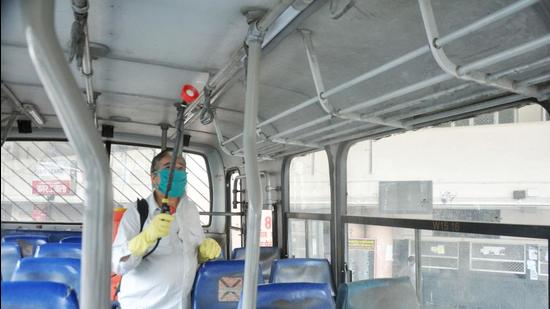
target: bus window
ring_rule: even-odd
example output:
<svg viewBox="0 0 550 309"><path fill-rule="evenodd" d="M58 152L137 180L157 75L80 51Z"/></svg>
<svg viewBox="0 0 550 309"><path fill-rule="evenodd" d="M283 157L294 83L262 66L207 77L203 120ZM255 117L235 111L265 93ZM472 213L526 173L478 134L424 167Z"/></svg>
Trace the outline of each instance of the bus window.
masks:
<svg viewBox="0 0 550 309"><path fill-rule="evenodd" d="M289 179L290 186L289 190L290 198L290 212L296 212L319 213L331 213L330 202L330 191L329 172L328 159L325 151L318 151L299 157L293 158L290 164Z"/></svg>
<svg viewBox="0 0 550 309"><path fill-rule="evenodd" d="M151 193L150 167L153 157L160 152L160 149L147 147L113 144L111 147L111 155L110 160L114 190L115 207L127 207L134 204L137 199L143 198L147 198ZM200 212L207 212L211 211L210 193L210 183L206 165L206 161L204 157L200 155L185 153L184 156L187 165L188 179L186 190L187 196L196 203ZM210 216L200 215L202 226L206 226L210 224Z"/></svg>
<svg viewBox="0 0 550 309"><path fill-rule="evenodd" d="M288 234L289 244L289 257L294 258L325 258L331 261L330 238L330 222L317 220L306 220L290 219L289 222Z"/></svg>
<svg viewBox="0 0 550 309"><path fill-rule="evenodd" d="M66 142L28 141L5 142L1 151L2 160L1 175L2 221L52 222L77 223L82 222L85 193L85 183L83 183L82 168L78 163L76 156L70 145Z"/></svg>
<svg viewBox="0 0 550 309"><path fill-rule="evenodd" d="M238 178L240 174L237 168L231 172L229 179L230 203L230 212L237 213L242 211L242 207L243 199L242 200L243 193L241 190L241 182ZM243 247L244 243L243 244L244 238L242 231L242 224L243 216L231 216L230 221L229 232L230 252L233 252L233 249Z"/></svg>
<svg viewBox="0 0 550 309"><path fill-rule="evenodd" d="M436 127L397 135L374 141L364 141L357 143L350 148L347 162L348 188L348 204L347 213L351 215L394 217L414 219L455 220L498 223L533 224L548 225L550 214L550 162L549 123L542 121L543 115L540 106L528 106L515 111L507 117L504 111L474 118L463 126L457 121L450 127ZM506 122L500 125L495 119ZM516 119L515 123L508 123L511 119ZM533 122L534 116L539 121Z"/></svg>
<svg viewBox="0 0 550 309"><path fill-rule="evenodd" d="M412 247L414 239L414 230L410 229L398 228L379 226L369 226L357 224L347 224L347 238L346 249L347 263L349 268L352 272L352 281L371 279L398 277L409 277L413 286L415 286L415 278L414 246Z"/></svg>
<svg viewBox="0 0 550 309"><path fill-rule="evenodd" d="M413 229L354 224L347 224L346 259L354 280L387 277L409 276L414 286L416 271L420 266L424 308L448 308L465 307L488 308L548 308L548 244L547 240L453 232L453 226L462 222L503 223L549 226L550 208L550 163L547 159L550 155L550 127L540 106L533 105L490 113L433 127L389 137L380 140L358 142L350 147L347 163L347 215L358 216L434 220L433 231L420 231L419 259L415 253L415 234ZM450 228L438 228L437 224L451 224Z"/></svg>
<svg viewBox="0 0 550 309"><path fill-rule="evenodd" d="M326 258L331 261L330 226L331 199L328 158L326 152L319 151L293 158L290 163L289 170L289 186L290 218L288 222L288 257L303 258ZM292 213L300 213L301 216L306 216L299 219L292 217ZM319 215L324 216L323 220L317 220Z"/></svg>
<svg viewBox="0 0 550 309"><path fill-rule="evenodd" d="M548 263L547 251L548 247L546 240L511 237L488 237L484 235L460 233L454 236L449 235L445 237L437 236L437 232L429 231L422 231L421 238L421 256L420 261L422 273L424 302L427 308L452 308L469 306L480 308L526 308L541 309L548 308L548 271L544 272L544 263ZM414 241L409 245L414 247Z"/></svg>

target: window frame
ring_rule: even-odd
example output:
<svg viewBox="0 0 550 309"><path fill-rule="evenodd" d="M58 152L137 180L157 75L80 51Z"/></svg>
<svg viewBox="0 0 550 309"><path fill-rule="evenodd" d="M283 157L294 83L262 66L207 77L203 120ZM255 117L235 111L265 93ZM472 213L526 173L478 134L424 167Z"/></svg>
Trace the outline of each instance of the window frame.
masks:
<svg viewBox="0 0 550 309"><path fill-rule="evenodd" d="M109 163L111 160L111 145L119 145L140 147L160 149L160 146L140 143L125 142L121 142L109 140L102 140L108 155ZM212 176L209 162L206 155L193 151L183 151L187 153L201 156L205 162L208 178L210 206L208 212L213 212L213 201ZM68 142L68 139L64 138L34 138L18 137L16 138L8 138L5 142ZM23 221L6 221L2 220L1 224L33 224L44 225L48 224L75 225L82 225L84 222L45 222ZM212 214L202 215L203 216L208 216L208 225L202 225L203 228L209 228L212 223Z"/></svg>
<svg viewBox="0 0 550 309"><path fill-rule="evenodd" d="M346 281L349 276L349 271L347 267L347 224L354 224L414 229L415 244L421 244L421 234L423 230L449 232L518 237L547 240L547 247L550 247L550 226L541 226L518 224L452 221L448 220L399 219L379 217L366 217L347 215L347 162L350 148L360 142L388 137L400 133L398 129L373 136L358 138L333 145L324 149L327 153L329 164L331 199L331 213L323 214L300 212L291 212L290 207L290 162L296 157L306 155L320 150L313 150L296 153L283 158L283 167L281 175L283 212L282 217L282 230L280 238L287 257L289 248L288 233L289 219L322 220L330 222L331 240L331 264L333 268L334 279L337 285ZM496 109L492 109L469 115L473 117L479 114L494 112L513 107L518 108L517 104L511 104ZM416 286L421 287L417 291L417 297L423 300L421 276L417 276ZM417 274L422 272L421 263L415 263ZM550 276L547 276L549 294L550 296ZM420 252L420 246L415 246L415 252ZM448 119L445 121L452 121L455 119ZM344 182L336 185L338 181Z"/></svg>

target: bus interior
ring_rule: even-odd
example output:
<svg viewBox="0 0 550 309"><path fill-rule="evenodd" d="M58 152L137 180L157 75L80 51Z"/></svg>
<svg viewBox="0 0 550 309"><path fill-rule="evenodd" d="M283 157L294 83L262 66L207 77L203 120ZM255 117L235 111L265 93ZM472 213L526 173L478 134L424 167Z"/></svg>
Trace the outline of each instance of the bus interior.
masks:
<svg viewBox="0 0 550 309"><path fill-rule="evenodd" d="M111 244L116 231L117 210L126 209L151 193L150 160L164 148L174 149L185 157L188 175L187 196L197 204L203 231L221 245L222 257L199 266L192 291L192 308L375 308L476 309L549 308L548 248L550 239L550 6L549 0L218 0L106 1L1 0L1 96L2 130L1 165L2 308L117 308L111 297Z"/></svg>

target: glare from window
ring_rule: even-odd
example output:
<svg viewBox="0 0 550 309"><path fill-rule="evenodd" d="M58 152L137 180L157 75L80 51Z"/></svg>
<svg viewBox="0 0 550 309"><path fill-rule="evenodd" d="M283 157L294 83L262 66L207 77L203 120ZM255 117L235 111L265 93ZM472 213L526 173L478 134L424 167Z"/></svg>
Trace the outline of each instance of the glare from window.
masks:
<svg viewBox="0 0 550 309"><path fill-rule="evenodd" d="M290 210L294 212L323 213L330 213L330 193L329 170L328 159L325 151L319 151L305 155L293 158L290 164L289 179Z"/></svg>

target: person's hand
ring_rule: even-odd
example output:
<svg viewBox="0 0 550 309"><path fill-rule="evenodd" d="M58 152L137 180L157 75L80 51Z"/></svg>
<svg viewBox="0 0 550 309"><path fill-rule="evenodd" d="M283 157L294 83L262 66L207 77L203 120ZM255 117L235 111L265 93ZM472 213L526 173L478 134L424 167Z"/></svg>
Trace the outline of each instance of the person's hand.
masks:
<svg viewBox="0 0 550 309"><path fill-rule="evenodd" d="M207 238L203 240L198 249L198 255L199 263L201 264L209 260L211 260L217 258L221 255L221 248L217 242L213 239L211 238Z"/></svg>
<svg viewBox="0 0 550 309"><path fill-rule="evenodd" d="M174 217L166 213L162 213L155 216L143 231L131 240L130 240L128 244L128 248L133 256L143 256L146 252L148 248L156 243L157 239L167 236L169 234L172 222L174 219Z"/></svg>
<svg viewBox="0 0 550 309"><path fill-rule="evenodd" d="M142 233L144 233L150 242L155 242L159 238L165 237L169 234L172 222L175 218L171 215L166 213L160 213L154 217L150 224L144 229Z"/></svg>

